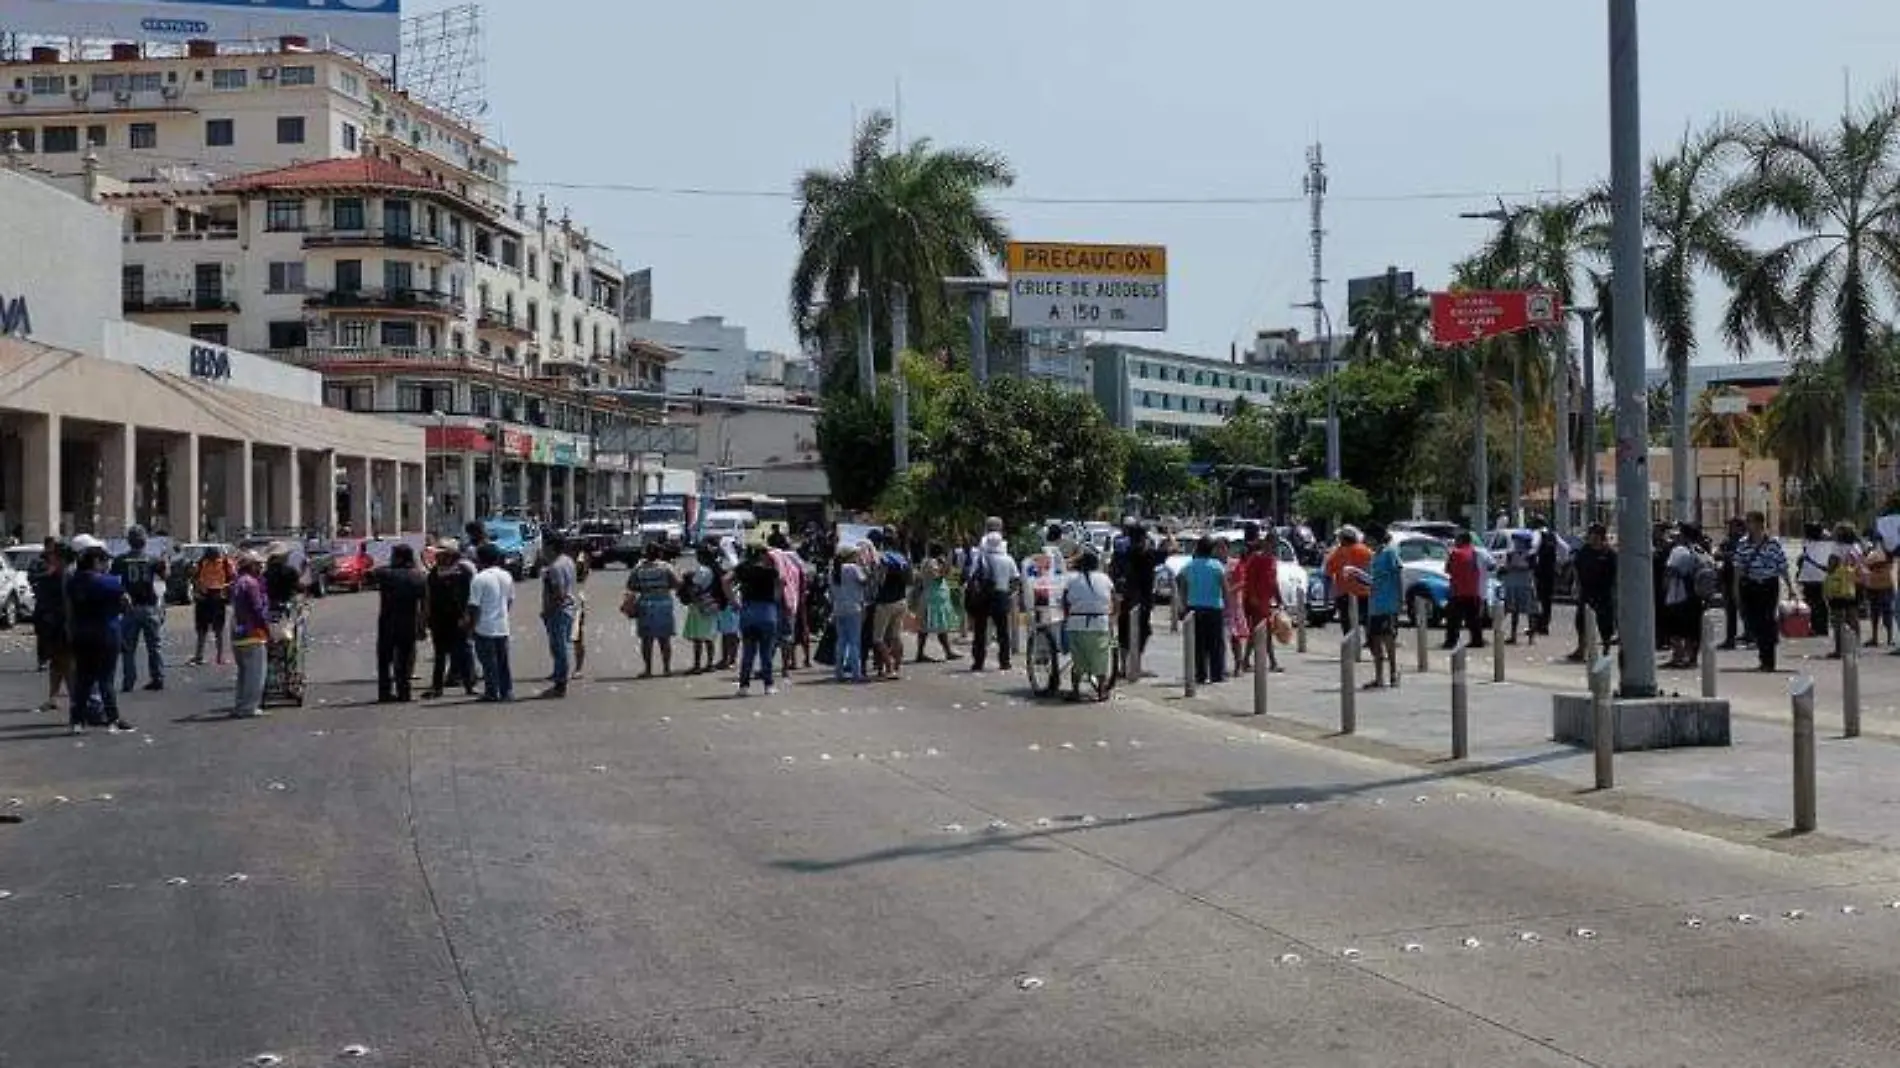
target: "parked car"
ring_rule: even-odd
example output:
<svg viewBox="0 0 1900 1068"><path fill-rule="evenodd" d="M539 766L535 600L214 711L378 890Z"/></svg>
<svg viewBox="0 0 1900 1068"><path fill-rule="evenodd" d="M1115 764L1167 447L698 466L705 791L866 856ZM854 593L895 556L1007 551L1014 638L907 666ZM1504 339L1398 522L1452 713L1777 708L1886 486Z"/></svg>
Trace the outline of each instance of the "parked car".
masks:
<svg viewBox="0 0 1900 1068"><path fill-rule="evenodd" d="M1282 603L1288 605L1296 604L1301 590L1307 588L1309 581L1307 569L1298 562L1293 546L1287 539L1277 539L1277 573ZM1191 558L1191 554L1181 553L1169 557L1156 569L1153 594L1156 606L1172 604L1176 578ZM1213 536L1238 546L1243 538L1239 530L1216 532Z"/></svg>
<svg viewBox="0 0 1900 1068"><path fill-rule="evenodd" d="M41 551L38 546L13 548L0 555L0 628L10 629L31 618L36 604L29 577L30 571Z"/></svg>
<svg viewBox="0 0 1900 1068"><path fill-rule="evenodd" d="M1450 597L1450 583L1446 568L1450 550L1448 545L1438 538L1408 530L1391 530L1390 536L1399 553L1402 566L1402 594L1407 623L1416 626L1416 613L1421 605L1430 604L1428 626L1441 626ZM1308 592L1308 623L1323 627L1334 618L1335 604L1331 584L1322 567L1314 571ZM1502 602L1502 590L1494 569L1488 587L1483 616L1484 625L1489 626L1492 605Z"/></svg>
<svg viewBox="0 0 1900 1068"><path fill-rule="evenodd" d="M684 551L687 540L687 511L682 505L670 504L647 504L639 509L636 518L636 532L641 546L658 543L668 556L677 556Z"/></svg>
<svg viewBox="0 0 1900 1068"><path fill-rule="evenodd" d="M1574 602L1576 598L1576 577L1573 560L1579 543L1567 536L1554 531L1536 531L1525 528L1494 529L1485 535L1484 546L1500 561L1508 550L1512 538L1519 532L1531 535L1533 552L1540 548L1542 536L1548 534L1556 539L1556 557L1557 569L1552 600L1560 602Z"/></svg>
<svg viewBox="0 0 1900 1068"><path fill-rule="evenodd" d="M502 553L502 566L517 579L538 577L541 569L542 535L540 528L531 520L519 517L493 517L483 521L486 535Z"/></svg>
<svg viewBox="0 0 1900 1068"><path fill-rule="evenodd" d="M166 584L166 602L173 605L190 605L195 594L194 579L198 565L207 549L216 546L229 559L235 552L232 546L222 543L193 542L173 545L165 557L170 577Z"/></svg>
<svg viewBox="0 0 1900 1068"><path fill-rule="evenodd" d="M326 591L337 590L359 591L368 588L373 582L372 575L377 563L373 554L374 539L345 538L334 541L330 546L330 553L333 561L326 574Z"/></svg>
<svg viewBox="0 0 1900 1068"><path fill-rule="evenodd" d="M1448 544L1452 542L1462 528L1459 524L1450 521L1434 520L1403 520L1390 523L1388 529L1392 532L1404 532L1420 534L1436 538Z"/></svg>

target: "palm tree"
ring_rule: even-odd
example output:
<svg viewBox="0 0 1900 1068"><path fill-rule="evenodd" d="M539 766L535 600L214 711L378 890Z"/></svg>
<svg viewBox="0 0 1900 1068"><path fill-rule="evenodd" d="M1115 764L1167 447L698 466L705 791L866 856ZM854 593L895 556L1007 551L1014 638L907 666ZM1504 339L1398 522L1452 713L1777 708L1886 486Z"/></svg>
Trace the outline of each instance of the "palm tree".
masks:
<svg viewBox="0 0 1900 1068"><path fill-rule="evenodd" d="M1730 387L1718 387L1705 390L1695 401L1690 438L1695 446L1707 448L1737 448L1746 456L1757 455L1761 449L1761 420L1746 408L1747 397L1741 390ZM1718 406L1717 400L1727 402Z"/></svg>
<svg viewBox="0 0 1900 1068"><path fill-rule="evenodd" d="M1347 357L1356 360L1375 358L1391 361L1414 358L1428 347L1427 339L1430 322L1430 309L1417 292L1396 292L1393 287L1381 286L1370 296L1363 298L1350 309L1349 321L1353 324L1353 332L1345 347Z"/></svg>
<svg viewBox="0 0 1900 1068"><path fill-rule="evenodd" d="M1881 324L1880 308L1900 287L1900 102L1891 91L1841 117L1838 128L1826 133L1801 120L1778 115L1757 130L1754 164L1736 188L1748 220L1772 217L1793 225L1798 235L1755 257L1738 280L1736 297L1723 325L1733 341L1745 352L1757 337L1806 355L1837 350L1842 391L1840 477L1857 509L1864 506L1867 390Z"/></svg>
<svg viewBox="0 0 1900 1068"><path fill-rule="evenodd" d="M801 341L830 340L857 330L857 317L847 311L868 294L879 352L889 354L889 301L893 287L900 287L908 297L912 337L926 337L952 313L941 281L946 277L983 275L1006 252L1009 236L1001 219L983 202L985 193L1014 184L1014 174L1004 158L983 150L934 148L927 138L891 149L892 117L875 110L859 126L848 163L843 170L810 169L797 183L799 206L796 227L800 248L789 291L790 313Z"/></svg>
<svg viewBox="0 0 1900 1068"><path fill-rule="evenodd" d="M1673 152L1650 160L1642 204L1645 257L1646 316L1669 376L1672 505L1677 516L1690 515L1694 482L1691 459L1693 397L1688 384L1688 371L1698 352L1696 321L1698 276L1709 271L1733 287L1748 267L1752 252L1740 236L1747 219L1731 168L1746 160L1748 145L1742 130L1730 123L1719 123L1702 132L1686 132ZM1588 199L1593 219L1586 241L1601 261L1609 262L1610 221L1608 192L1602 189ZM1595 276L1604 338L1613 337L1614 302L1609 299L1613 278L1609 272Z"/></svg>

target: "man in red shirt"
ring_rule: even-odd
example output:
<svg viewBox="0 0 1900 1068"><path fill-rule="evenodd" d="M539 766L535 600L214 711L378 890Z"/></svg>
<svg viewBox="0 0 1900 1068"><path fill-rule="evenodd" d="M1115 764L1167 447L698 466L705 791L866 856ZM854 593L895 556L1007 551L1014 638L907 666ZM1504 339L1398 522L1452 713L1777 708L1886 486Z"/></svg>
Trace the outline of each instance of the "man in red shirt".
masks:
<svg viewBox="0 0 1900 1068"><path fill-rule="evenodd" d="M1270 530L1263 534L1255 525L1249 524L1246 530L1248 550L1240 564L1244 607L1251 634L1263 624L1269 624L1280 601L1277 568L1277 535ZM1270 635L1265 643L1271 671L1283 671L1277 661L1274 639Z"/></svg>
<svg viewBox="0 0 1900 1068"><path fill-rule="evenodd" d="M1484 567L1478 557L1471 533L1462 529L1456 537L1454 545L1449 553L1446 570L1450 586L1450 596L1446 611L1446 635L1444 648L1449 649L1456 645L1458 631L1461 626L1467 627L1469 634L1468 648L1483 648L1482 619Z"/></svg>

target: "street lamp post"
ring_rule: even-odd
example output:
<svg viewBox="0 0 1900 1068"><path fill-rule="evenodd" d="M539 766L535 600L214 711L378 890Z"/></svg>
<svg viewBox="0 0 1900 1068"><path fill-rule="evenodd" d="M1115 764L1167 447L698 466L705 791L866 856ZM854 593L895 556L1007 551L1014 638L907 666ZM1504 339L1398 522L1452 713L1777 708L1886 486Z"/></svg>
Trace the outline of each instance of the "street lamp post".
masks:
<svg viewBox="0 0 1900 1068"><path fill-rule="evenodd" d="M1569 313L1576 316L1580 322L1582 337L1582 401L1580 407L1584 417L1582 432L1586 456L1583 473L1585 481L1583 528L1596 521L1598 498L1597 460L1600 448L1595 391L1595 320L1599 310L1593 306L1570 308Z"/></svg>
<svg viewBox="0 0 1900 1068"><path fill-rule="evenodd" d="M1652 698L1657 691L1654 649L1654 616L1646 396L1637 386L1645 379L1645 271L1641 211L1642 181L1637 0L1608 0L1613 296L1613 380L1622 387L1617 390L1616 453L1619 558L1617 570L1618 627L1621 639L1622 698Z"/></svg>

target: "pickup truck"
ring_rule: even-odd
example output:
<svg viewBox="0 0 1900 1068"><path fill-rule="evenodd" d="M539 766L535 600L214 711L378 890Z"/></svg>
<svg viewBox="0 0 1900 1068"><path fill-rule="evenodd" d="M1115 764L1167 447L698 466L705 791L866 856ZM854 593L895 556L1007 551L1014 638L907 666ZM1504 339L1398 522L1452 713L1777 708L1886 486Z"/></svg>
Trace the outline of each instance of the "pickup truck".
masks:
<svg viewBox="0 0 1900 1068"><path fill-rule="evenodd" d="M609 519L585 519L568 533L569 551L577 555L585 554L591 567L600 568L611 563L617 563L630 568L639 560L642 549L639 533L621 521Z"/></svg>

